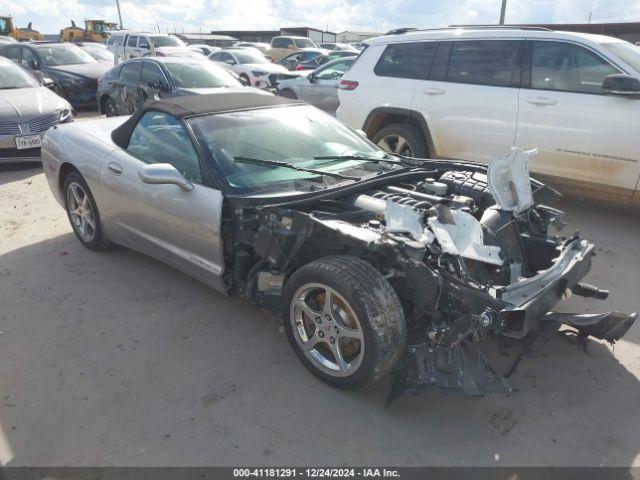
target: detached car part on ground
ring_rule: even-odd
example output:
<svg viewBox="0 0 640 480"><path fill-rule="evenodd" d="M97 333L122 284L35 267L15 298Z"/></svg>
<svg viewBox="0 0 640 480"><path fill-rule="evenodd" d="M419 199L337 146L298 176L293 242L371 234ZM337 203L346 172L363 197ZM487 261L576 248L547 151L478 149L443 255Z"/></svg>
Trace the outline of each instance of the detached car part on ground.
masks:
<svg viewBox="0 0 640 480"><path fill-rule="evenodd" d="M110 119L58 127L45 136L43 166L54 194L66 208L76 236L89 248L102 249L114 242L156 257L196 277L224 293L236 294L282 314L288 339L301 362L321 380L341 388L358 388L393 373L394 383L389 399L430 387L467 395L511 391L508 380L496 373L478 347L492 338L523 352L535 340L568 324L576 334L616 342L631 327L637 315L614 312L584 315L549 313L556 303L569 293L604 299L608 292L581 282L590 268L595 246L576 234L568 237L550 236L549 225L561 227L561 212L549 206L560 194L528 177L528 162L533 153L516 150L485 167L471 163L390 156L327 114L295 101L252 93L222 92L212 95L173 98L149 104L128 119ZM188 150L194 151L196 165L189 165Z"/></svg>

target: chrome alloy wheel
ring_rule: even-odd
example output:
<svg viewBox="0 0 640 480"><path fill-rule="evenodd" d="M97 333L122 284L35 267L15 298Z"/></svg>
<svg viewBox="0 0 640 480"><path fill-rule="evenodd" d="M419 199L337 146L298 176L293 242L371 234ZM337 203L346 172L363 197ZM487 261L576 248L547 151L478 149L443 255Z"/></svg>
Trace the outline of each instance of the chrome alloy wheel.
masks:
<svg viewBox="0 0 640 480"><path fill-rule="evenodd" d="M377 146L387 152L392 153L400 154L404 156L413 157L413 152L409 143L405 138L397 134L389 134L380 139L377 143Z"/></svg>
<svg viewBox="0 0 640 480"><path fill-rule="evenodd" d="M302 286L295 292L290 307L290 320L295 339L301 350L314 366L329 375L336 377L345 377L354 374L361 364L364 354L364 334L360 323L353 309L343 297L335 290L321 283L310 283Z"/></svg>
<svg viewBox="0 0 640 480"><path fill-rule="evenodd" d="M67 206L69 215L73 228L84 242L88 242L92 241L96 233L96 228L95 219L89 199L88 194L80 184L73 182L68 185L67 192Z"/></svg>

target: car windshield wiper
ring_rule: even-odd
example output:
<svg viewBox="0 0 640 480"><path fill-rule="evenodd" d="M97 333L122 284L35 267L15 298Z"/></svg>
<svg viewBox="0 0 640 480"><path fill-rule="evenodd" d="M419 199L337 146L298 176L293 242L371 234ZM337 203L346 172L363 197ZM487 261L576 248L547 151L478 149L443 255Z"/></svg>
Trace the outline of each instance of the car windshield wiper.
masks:
<svg viewBox="0 0 640 480"><path fill-rule="evenodd" d="M401 160L381 159L369 157L354 155L331 155L329 156L315 156L314 159L317 160L356 160L374 162L379 163L383 163L402 164Z"/></svg>
<svg viewBox="0 0 640 480"><path fill-rule="evenodd" d="M303 167L299 167L293 164L283 161L259 159L247 157L237 156L233 160L245 163L250 163L259 165L279 167L288 168L299 171L321 175L329 176L340 179L360 181L360 177L350 176L337 173Z"/></svg>

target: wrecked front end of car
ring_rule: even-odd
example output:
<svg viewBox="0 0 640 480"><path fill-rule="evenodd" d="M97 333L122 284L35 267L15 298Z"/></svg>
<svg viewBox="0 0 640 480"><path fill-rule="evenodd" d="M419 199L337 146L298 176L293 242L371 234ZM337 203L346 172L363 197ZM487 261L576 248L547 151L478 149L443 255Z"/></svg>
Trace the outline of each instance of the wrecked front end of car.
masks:
<svg viewBox="0 0 640 480"><path fill-rule="evenodd" d="M405 393L428 388L475 395L512 391L506 375L498 374L477 346L489 338L500 338L520 347L521 352L543 332L557 331L562 324L573 328L578 336L590 336L613 343L624 335L633 323L637 315L614 312L584 315L551 312L555 305L570 294L601 299L607 298L608 292L581 281L590 270L595 245L575 234L566 237L550 234L550 228L562 229L562 212L549 206L561 196L555 190L529 179L528 162L535 153L514 149L510 154L492 162L488 168L461 162L426 160L411 171L374 184L357 186L305 200L268 205L257 208L234 207L235 252L233 273L238 291L255 302L279 310L282 287L289 275L303 264L325 255L348 254L367 260L388 280L400 298L407 324L407 344L404 356L396 364L390 401Z"/></svg>

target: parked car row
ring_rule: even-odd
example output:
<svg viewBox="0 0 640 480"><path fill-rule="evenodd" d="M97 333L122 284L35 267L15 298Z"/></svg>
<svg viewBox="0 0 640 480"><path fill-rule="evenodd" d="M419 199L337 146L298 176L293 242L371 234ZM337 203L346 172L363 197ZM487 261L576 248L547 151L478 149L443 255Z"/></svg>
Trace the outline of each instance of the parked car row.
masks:
<svg viewBox="0 0 640 480"><path fill-rule="evenodd" d="M131 113L147 99L194 93L220 87L239 88L241 84L271 91L288 98L303 100L333 114L350 126L364 130L374 143L390 152L415 157L443 157L485 162L512 146L541 149L531 170L561 179L578 180L593 189L606 189L620 195L632 195L640 181L640 155L633 142L639 129L640 85L640 50L628 43L608 37L514 27L397 32L370 40L362 53L339 44L323 45L334 50L319 48L312 40L299 37L274 37L269 48L241 41L235 47L217 50L207 57L173 36L126 31L113 33L105 48L95 44L15 43L0 45L0 54L27 69L41 84L52 83L51 89L76 107L98 105L99 111L110 116ZM110 51L117 51L119 59L128 59L112 69L107 56ZM286 53L276 64L266 59L263 50L271 57Z"/></svg>

